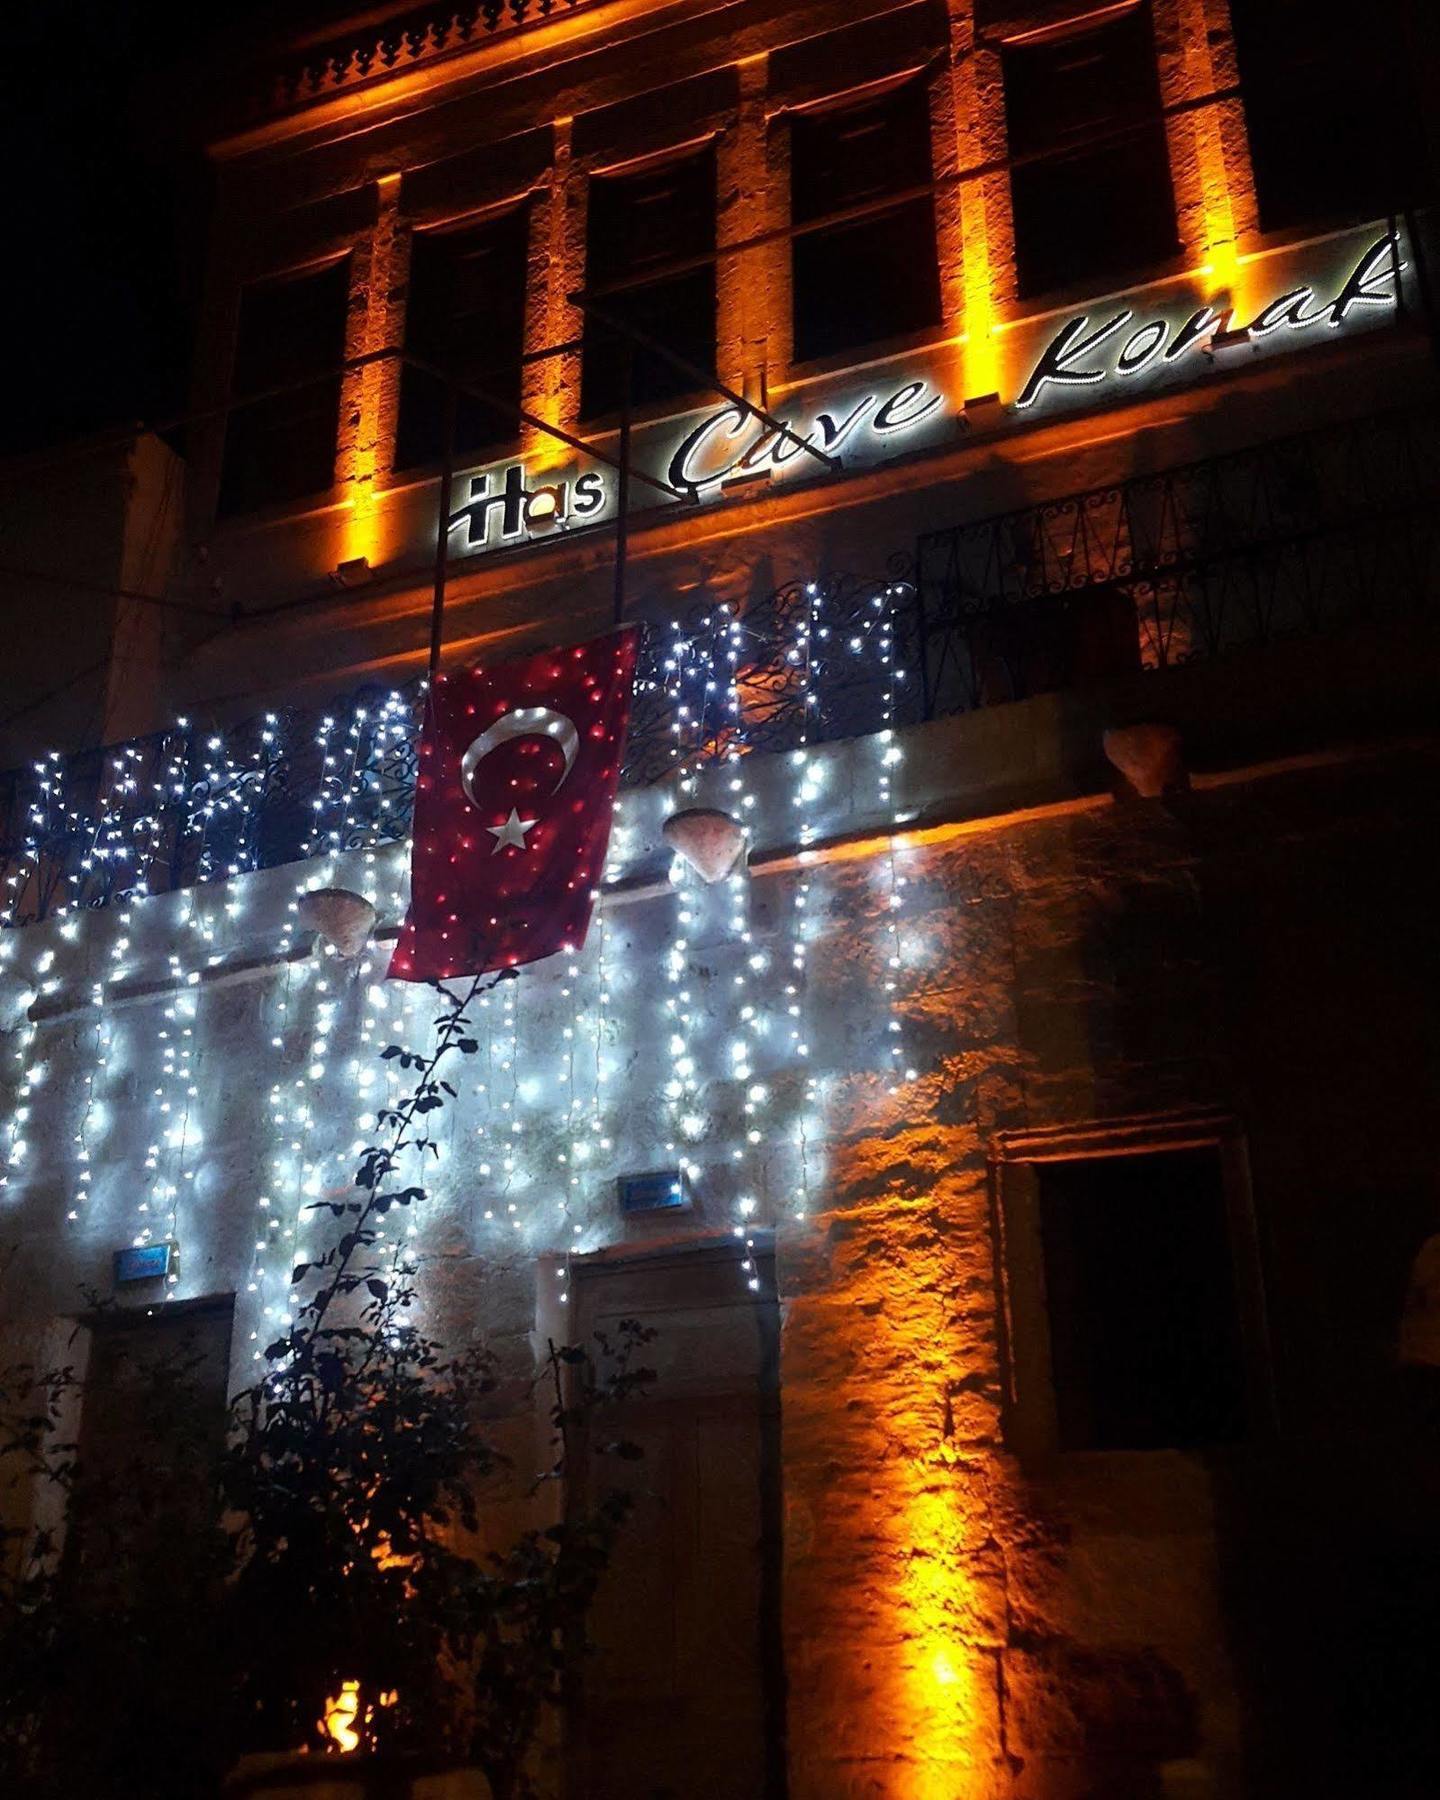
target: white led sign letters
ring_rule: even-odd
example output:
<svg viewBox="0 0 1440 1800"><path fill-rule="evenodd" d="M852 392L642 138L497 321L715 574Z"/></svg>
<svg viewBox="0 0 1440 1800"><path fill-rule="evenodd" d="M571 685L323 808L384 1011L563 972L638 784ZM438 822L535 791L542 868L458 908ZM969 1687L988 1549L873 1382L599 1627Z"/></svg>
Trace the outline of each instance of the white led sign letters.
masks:
<svg viewBox="0 0 1440 1800"><path fill-rule="evenodd" d="M834 457L863 446L871 459L892 440L907 437L943 411L945 398L924 379L913 379L887 393L873 391L843 407L816 413L813 422L785 423L802 442L782 436L737 406L729 405L710 414L680 440L669 461L665 476L670 485L698 499L719 483L778 472L799 460L816 472L822 465L805 451L803 443Z"/></svg>
<svg viewBox="0 0 1440 1800"><path fill-rule="evenodd" d="M952 423L943 394L924 378L910 378L897 385L863 391L837 406L785 424L803 443L784 436L738 406L728 404L686 421L682 437L663 439L658 473L680 496L700 501L712 499L722 486L787 474L799 464L817 473L825 466L802 447L806 442L829 456L872 462L912 444L925 426ZM617 478L609 469L528 483L523 464L516 464L462 476L453 497L448 525L460 554L502 544L512 544L552 531L595 523L614 513Z"/></svg>
<svg viewBox="0 0 1440 1800"><path fill-rule="evenodd" d="M1172 365L1209 343L1214 333L1225 326L1226 314L1204 305L1178 324L1157 316L1134 326L1134 309L1122 308L1093 328L1088 314L1071 317L1045 348L1013 402L1017 410L1029 409L1049 388L1068 389L1092 387L1113 378L1133 377L1156 363ZM1401 260L1397 238L1387 233L1362 254L1331 299L1321 298L1311 284L1295 287L1268 302L1239 333L1255 342L1283 328L1298 330L1323 323L1339 328L1358 306L1396 306L1396 277L1408 266Z"/></svg>
<svg viewBox="0 0 1440 1800"><path fill-rule="evenodd" d="M730 492L801 472L822 475L826 465L805 446L848 467L871 465L895 454L944 442L965 425L933 380L907 372L828 400L810 414L783 418L787 435L731 402L668 426L637 430L639 466L674 490L676 499L706 504ZM1142 375L1151 381L1193 368L1196 352L1213 352L1220 332L1229 343L1260 345L1278 334L1344 326L1355 314L1398 306L1400 276L1406 268L1397 234L1388 232L1366 246L1343 276L1333 282L1295 285L1266 302L1244 326L1228 330L1229 315L1222 305L1202 305L1185 315L1157 313L1146 318L1123 304L1105 318L1081 312L1069 318L1042 348L1009 408L1024 413L1042 399L1081 398L1108 384L1121 386ZM615 515L618 478L609 467L531 476L521 462L460 475L452 492L448 525L454 552L464 554L601 523Z"/></svg>

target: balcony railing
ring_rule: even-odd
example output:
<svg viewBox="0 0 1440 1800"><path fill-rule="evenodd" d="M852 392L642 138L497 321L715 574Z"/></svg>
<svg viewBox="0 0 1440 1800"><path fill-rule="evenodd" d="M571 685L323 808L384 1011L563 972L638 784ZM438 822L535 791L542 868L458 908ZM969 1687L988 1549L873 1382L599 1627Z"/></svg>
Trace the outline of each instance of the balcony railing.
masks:
<svg viewBox="0 0 1440 1800"><path fill-rule="evenodd" d="M25 924L67 907L94 907L316 856L408 837L426 683L418 678L397 688L362 688L317 711L279 708L219 729L201 731L183 719L166 732L66 757L58 753L0 778L0 924ZM624 780L645 783L736 754L858 735L921 716L919 694L902 644L913 639L913 592L908 583L839 580L781 588L741 617L720 605L646 628L629 733Z"/></svg>
<svg viewBox="0 0 1440 1800"><path fill-rule="evenodd" d="M889 578L792 583L739 610L714 605L647 627L627 750L626 781L647 782L737 753L788 750L1062 689L1112 675L1222 656L1261 642L1402 618L1440 590L1440 420L1432 410L1375 418L1278 441L925 535ZM276 710L212 732L184 724L146 738L0 775L0 922L21 925L65 907L92 906L408 836L424 688L421 681L352 693L320 712Z"/></svg>
<svg viewBox="0 0 1440 1800"><path fill-rule="evenodd" d="M1245 646L1398 616L1433 601L1440 544L1440 415L1431 407L1328 427L924 535L916 555L920 675L926 716L955 712L1073 686L1098 676L1216 657Z"/></svg>

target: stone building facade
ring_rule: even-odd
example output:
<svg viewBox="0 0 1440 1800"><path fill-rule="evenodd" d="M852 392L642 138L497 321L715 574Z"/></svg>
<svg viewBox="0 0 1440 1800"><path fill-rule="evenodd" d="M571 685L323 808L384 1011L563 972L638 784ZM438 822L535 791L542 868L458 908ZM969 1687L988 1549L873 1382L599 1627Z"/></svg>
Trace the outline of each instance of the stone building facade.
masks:
<svg viewBox="0 0 1440 1800"><path fill-rule="evenodd" d="M170 1275L117 1290L138 1318L220 1303L236 1385L290 1300L290 1271L387 1082L378 1047L425 1031L430 997L382 980L407 893L406 784L437 585L447 662L502 657L640 619L651 650L605 887L584 949L531 967L487 1005L479 1072L455 1105L430 1208L413 1226L427 1316L449 1337L485 1336L519 1379L547 1338L636 1310L660 1327L639 1523L602 1605L582 1722L547 1774L558 1794L955 1800L1429 1792L1433 1758L1436 1255L1434 965L1427 940L1435 784L1437 413L1423 127L1405 97L1424 39L1380 14L1372 60L1343 60L1343 35L1240 0L1159 0L1102 8L989 0L525 0L364 18L279 48L211 135L216 211L176 534L161 625L118 643L131 744L90 759L42 756L6 790L10 930L0 937L0 1323L12 1351L56 1341L123 1246L173 1245ZM670 864L665 817L702 805L744 825L744 863L712 887ZM372 902L375 935L349 957L317 935L308 891L337 887ZM623 1177L683 1169L687 1206L626 1211ZM1383 153L1329 105L1345 83L1386 118ZM522 1461L534 1419L507 1420Z"/></svg>

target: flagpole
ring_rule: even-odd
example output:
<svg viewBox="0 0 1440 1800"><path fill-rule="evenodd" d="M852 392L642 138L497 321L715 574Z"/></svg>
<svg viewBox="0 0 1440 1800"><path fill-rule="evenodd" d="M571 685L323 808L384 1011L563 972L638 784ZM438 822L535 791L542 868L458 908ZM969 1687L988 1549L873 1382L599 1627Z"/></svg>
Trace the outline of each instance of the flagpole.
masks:
<svg viewBox="0 0 1440 1800"><path fill-rule="evenodd" d="M448 560L449 521L457 414L457 391L454 382L447 377L445 385L444 428L444 454L440 485L440 498L435 548L428 672L432 685L439 670L443 637L443 623Z"/></svg>
<svg viewBox="0 0 1440 1800"><path fill-rule="evenodd" d="M632 339L627 334L622 340L623 403L618 448L617 516L616 529L613 620L617 626L623 622L626 602L626 569L628 553L628 522L631 464L632 397L634 348Z"/></svg>

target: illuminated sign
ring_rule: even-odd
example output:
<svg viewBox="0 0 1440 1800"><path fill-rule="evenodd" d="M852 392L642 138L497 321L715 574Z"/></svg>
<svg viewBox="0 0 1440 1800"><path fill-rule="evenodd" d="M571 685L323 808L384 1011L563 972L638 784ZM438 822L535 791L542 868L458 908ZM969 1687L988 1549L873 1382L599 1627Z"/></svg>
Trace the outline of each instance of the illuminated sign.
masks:
<svg viewBox="0 0 1440 1800"><path fill-rule="evenodd" d="M1050 387L1065 389L1092 387L1110 379L1132 378L1156 364L1173 365L1209 344L1216 330L1225 328L1227 315L1204 305L1177 325L1162 317L1151 317L1136 326L1134 309L1123 308L1093 328L1088 314L1072 316L1045 348L1013 403L1018 411L1028 408ZM1366 249L1331 299L1321 297L1311 285L1296 286L1267 303L1242 331L1252 342L1282 329L1301 330L1322 324L1339 328L1357 307L1397 305L1396 278L1408 266L1401 260L1398 240L1389 233Z"/></svg>
<svg viewBox="0 0 1440 1800"><path fill-rule="evenodd" d="M801 471L812 476L825 472L827 458L847 469L951 441L966 423L937 383L912 369L831 388L812 412L780 414L781 430L734 402L637 431L636 469L673 492L675 502L703 503ZM1354 316L1397 307L1400 276L1406 267L1398 234L1388 232L1367 244L1344 276L1329 284L1310 280L1277 294L1236 330L1223 303L1147 314L1122 304L1108 314L1071 315L1042 348L1008 410L1022 414L1041 400L1081 399L1107 384L1150 383L1194 370L1196 355L1213 355L1221 343L1261 345L1278 336L1343 326ZM578 466L534 475L516 461L457 477L447 519L451 548L460 556L612 521L618 504L618 479L611 467Z"/></svg>
<svg viewBox="0 0 1440 1800"><path fill-rule="evenodd" d="M658 473L683 499L708 500L722 487L787 474L799 464L815 474L825 466L803 446L857 465L882 459L903 442L908 448L927 430L957 423L942 393L926 379L911 377L896 385L857 390L841 404L807 418L781 420L795 438L786 437L737 405L728 404L685 422L683 434L663 446ZM448 524L453 546L459 555L599 522L614 513L617 478L607 469L529 481L523 464L514 464L463 476L452 498Z"/></svg>
<svg viewBox="0 0 1440 1800"><path fill-rule="evenodd" d="M465 491L462 503L450 513L449 531L463 533L459 547L466 553L498 542L514 544L544 529L563 527L572 520L586 525L597 521L614 501L610 478L598 471L588 471L572 477L527 484L525 466L516 462L500 471L487 471L464 476Z"/></svg>
<svg viewBox="0 0 1440 1800"><path fill-rule="evenodd" d="M782 421L800 441L784 436L739 407L730 404L711 413L681 439L670 458L665 476L670 485L696 498L720 482L779 472L799 458L814 470L822 466L804 450L806 444L829 456L840 456L853 442L868 443L870 448L911 433L941 412L945 398L924 379L911 379L887 394L870 392L834 412L819 411L811 422Z"/></svg>

